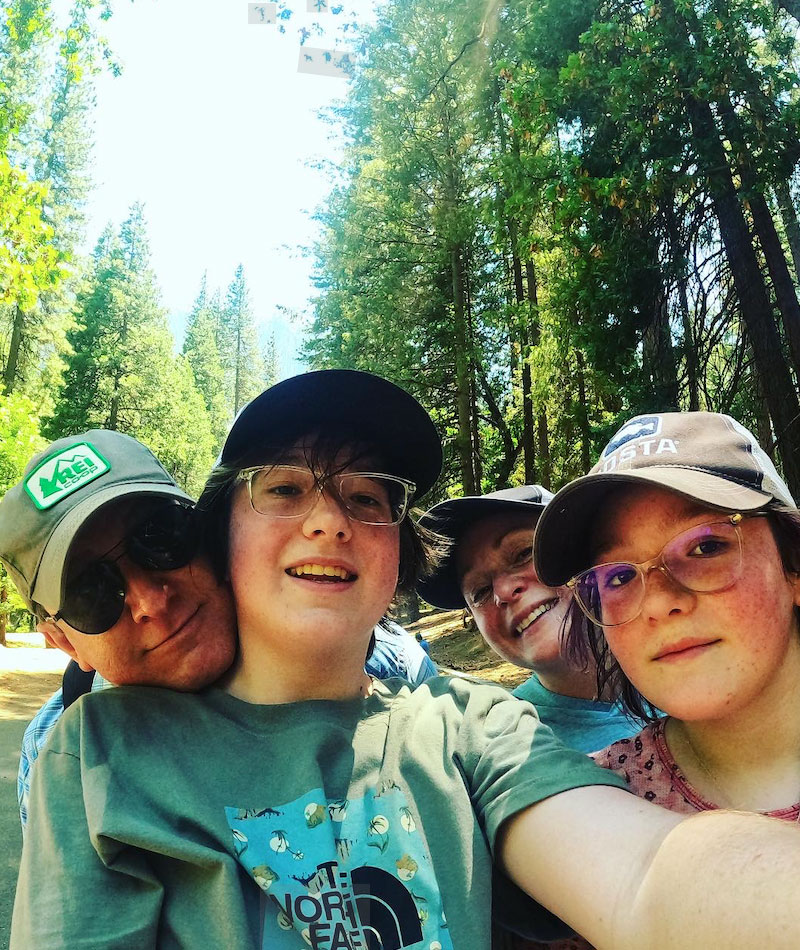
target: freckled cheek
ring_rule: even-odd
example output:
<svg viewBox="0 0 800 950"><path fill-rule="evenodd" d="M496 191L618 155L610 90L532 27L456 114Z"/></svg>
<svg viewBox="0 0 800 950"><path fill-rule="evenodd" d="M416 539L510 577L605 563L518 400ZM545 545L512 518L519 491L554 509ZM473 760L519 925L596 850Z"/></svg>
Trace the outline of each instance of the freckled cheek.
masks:
<svg viewBox="0 0 800 950"><path fill-rule="evenodd" d="M775 588L759 586L758 591L752 591L752 596L746 595L737 599L726 613L719 617L720 633L755 654L774 651L779 630L786 624L785 610L782 597L777 595ZM764 596L764 589L773 591L773 596Z"/></svg>
<svg viewBox="0 0 800 950"><path fill-rule="evenodd" d="M629 670L634 670L648 664L646 652L646 641L634 631L621 628L608 628L604 635L611 652L625 672L630 676ZM631 626L626 624L625 628Z"/></svg>

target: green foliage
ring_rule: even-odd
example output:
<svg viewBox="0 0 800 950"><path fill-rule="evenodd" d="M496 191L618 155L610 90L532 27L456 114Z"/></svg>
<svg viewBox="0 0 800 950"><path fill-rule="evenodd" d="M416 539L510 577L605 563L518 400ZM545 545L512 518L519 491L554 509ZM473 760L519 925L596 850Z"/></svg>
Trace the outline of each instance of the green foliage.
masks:
<svg viewBox="0 0 800 950"><path fill-rule="evenodd" d="M125 431L149 445L180 482L195 491L201 486L213 458L215 443L209 416L188 361L173 355L173 340L158 300L158 290L149 263L149 250L142 208L136 204L116 235L110 227L101 237L94 253L93 272L76 299L77 326L67 335L72 351L53 415L47 422L46 433L52 438L96 427Z"/></svg>
<svg viewBox="0 0 800 950"><path fill-rule="evenodd" d="M73 257L83 229L83 211L88 189L87 161L90 144L86 119L93 100L88 79L111 55L96 33L96 19L110 16L108 6L95 0L73 0L65 25L57 30L48 0L17 0L6 5L0 31L0 299L0 332L5 336L3 379L7 392L20 390L42 400L44 411L52 410L51 390L59 381L79 269ZM42 384L45 371L50 385Z"/></svg>
<svg viewBox="0 0 800 950"><path fill-rule="evenodd" d="M21 478L25 467L31 457L45 445L39 433L39 421L34 404L25 396L0 394L0 497ZM26 606L16 590L5 569L0 564L0 643L4 640L5 629L30 629L31 619Z"/></svg>
<svg viewBox="0 0 800 950"><path fill-rule="evenodd" d="M536 477L557 484L584 471L618 422L636 412L672 408L735 410L769 436L769 409L778 428L782 406L798 398L791 386L778 401L761 383L791 379L772 305L778 295L766 275L743 269L743 250L756 260L762 244L740 250L754 197L786 183L800 158L797 136L800 80L795 36L782 13L766 0L649 0L608 4L571 0L459 6L447 0L395 0L384 5L364 44L346 103L332 115L349 137L344 166L319 217L325 229L316 251L318 295L306 356L312 366L353 366L382 373L411 389L433 408L448 448L449 493L474 485L487 489ZM777 341L769 362L750 343L763 329ZM742 292L761 281L760 299Z"/></svg>
<svg viewBox="0 0 800 950"><path fill-rule="evenodd" d="M24 469L31 456L45 445L39 431L39 422L35 406L28 397L15 394L10 396L3 394L0 398L0 497L21 478Z"/></svg>

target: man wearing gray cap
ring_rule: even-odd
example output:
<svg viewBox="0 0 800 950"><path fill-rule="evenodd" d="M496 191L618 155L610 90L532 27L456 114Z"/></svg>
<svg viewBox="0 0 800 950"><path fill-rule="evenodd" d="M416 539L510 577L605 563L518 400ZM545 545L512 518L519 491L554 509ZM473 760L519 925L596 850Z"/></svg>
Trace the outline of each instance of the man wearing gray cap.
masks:
<svg viewBox="0 0 800 950"><path fill-rule="evenodd" d="M54 442L30 461L21 480L0 500L0 557L24 600L39 619L39 628L50 644L63 650L85 671L96 670L106 680L118 685L159 685L183 691L197 690L216 680L230 666L236 651L235 615L227 585L221 584L204 558L198 556L194 505L145 446L125 434L106 430L93 430ZM30 767L65 706L61 690L46 704L25 733L18 783L21 817L25 825Z"/></svg>

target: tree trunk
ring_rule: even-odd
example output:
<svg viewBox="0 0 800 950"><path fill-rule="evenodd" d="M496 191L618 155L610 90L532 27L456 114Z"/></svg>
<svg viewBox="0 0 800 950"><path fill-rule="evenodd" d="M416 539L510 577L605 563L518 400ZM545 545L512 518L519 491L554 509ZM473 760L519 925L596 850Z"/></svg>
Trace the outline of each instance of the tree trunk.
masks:
<svg viewBox="0 0 800 950"><path fill-rule="evenodd" d="M550 453L548 420L545 410L543 409L538 413L537 422L537 432L538 454L541 472L541 485L550 490L552 486L552 461Z"/></svg>
<svg viewBox="0 0 800 950"><path fill-rule="evenodd" d="M521 260L517 252L517 224L512 220L508 224L512 250L512 267L517 316L515 323L520 346L521 378L523 420L521 438L521 444L523 455L524 479L526 484L535 483L535 453L532 398L532 382L529 358L530 344L527 322L522 314L522 306L526 298Z"/></svg>
<svg viewBox="0 0 800 950"><path fill-rule="evenodd" d="M687 283L688 283L686 251L684 243L681 239L672 202L665 203L665 217L674 266L677 285L680 317L683 331L684 348L684 359L686 367L689 402L689 411L698 411L700 407L699 394L699 380L698 361L688 299Z"/></svg>
<svg viewBox="0 0 800 950"><path fill-rule="evenodd" d="M109 409L107 428L113 431L118 430L118 423L120 400L120 396L119 385L120 375L117 374L114 381L114 387Z"/></svg>
<svg viewBox="0 0 800 950"><path fill-rule="evenodd" d="M463 492L468 495L476 495L476 488L472 460L472 445L470 407L471 386L469 377L470 373L470 364L466 334L466 322L462 248L457 245L453 245L450 252L452 277L454 322L454 355L455 359L457 428L456 442Z"/></svg>
<svg viewBox="0 0 800 950"><path fill-rule="evenodd" d="M15 311L8 356L3 378L6 394L10 395L14 390L16 379L19 354L25 320L25 313L17 304Z"/></svg>
<svg viewBox="0 0 800 950"><path fill-rule="evenodd" d="M660 285L653 287L650 303L652 318L643 335L643 360L644 366L652 382L656 407L665 410L677 410L679 402L677 374L677 369L670 329L666 294ZM661 280L660 274L656 280Z"/></svg>
<svg viewBox="0 0 800 950"><path fill-rule="evenodd" d="M535 428L532 385L532 372L530 362L531 348L538 343L539 334L538 323L538 289L534 264L529 258L525 264L527 299L529 306L529 317L522 328L525 345L523 356L522 378L523 396L523 444L525 448L525 484L535 484L537 480L534 433Z"/></svg>
<svg viewBox="0 0 800 950"><path fill-rule="evenodd" d="M752 215L755 228L772 282L791 354L796 376L800 380L800 307L786 259L771 213L763 194L759 189L740 123L729 97L722 96L719 105L724 131L731 145L736 164Z"/></svg>
<svg viewBox="0 0 800 950"><path fill-rule="evenodd" d="M474 329L472 301L469 277L470 273L468 256L464 261L463 271L463 281L465 290L466 328L469 355L468 364L469 372L471 439L471 456L474 482L478 493L481 491L483 474L481 454L478 403L478 389L476 379L476 359L474 349L475 334Z"/></svg>
<svg viewBox="0 0 800 950"><path fill-rule="evenodd" d="M800 226L789 188L787 183L783 182L775 188L775 193L779 210L789 246L795 271L795 279L800 283Z"/></svg>
<svg viewBox="0 0 800 950"><path fill-rule="evenodd" d="M800 402L781 348L781 343L768 295L727 162L727 158L717 132L710 106L686 93L685 101L698 147L698 159L702 162L725 250L757 368L784 462L784 475L793 494L800 494Z"/></svg>
<svg viewBox="0 0 800 950"><path fill-rule="evenodd" d="M578 396L579 394L578 409L578 422L581 440L581 474L587 473L591 466L591 451L589 421L589 416L587 402L585 376L585 362L583 354L580 350L576 350Z"/></svg>
<svg viewBox="0 0 800 950"><path fill-rule="evenodd" d="M770 456L774 456L772 445L774 437L771 422L765 400L763 386L755 366L754 359L750 359L750 372L756 399L756 433L759 443ZM752 348L748 348L752 357Z"/></svg>

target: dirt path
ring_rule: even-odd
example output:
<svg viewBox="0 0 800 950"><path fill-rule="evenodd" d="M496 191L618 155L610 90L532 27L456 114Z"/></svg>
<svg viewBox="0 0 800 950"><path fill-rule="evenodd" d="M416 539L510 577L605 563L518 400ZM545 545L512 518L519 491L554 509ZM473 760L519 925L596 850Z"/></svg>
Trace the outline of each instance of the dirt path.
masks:
<svg viewBox="0 0 800 950"><path fill-rule="evenodd" d="M35 639L8 648L0 646L0 843L0 949L5 950L8 946L11 913L21 846L21 835L18 812L16 785L20 746L25 727L44 701L59 687L66 659L61 652L31 645Z"/></svg>
<svg viewBox="0 0 800 950"><path fill-rule="evenodd" d="M472 624L464 627L464 610L431 613L406 627L412 633L420 632L429 643L431 659L441 668L467 673L474 677L497 683L511 690L528 678L530 672L503 661L488 647Z"/></svg>

